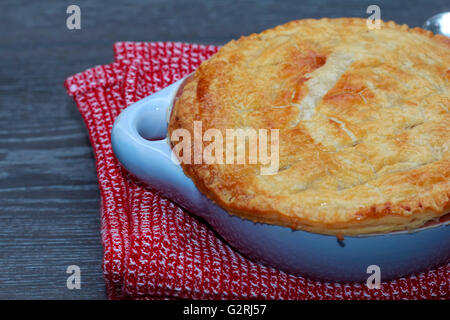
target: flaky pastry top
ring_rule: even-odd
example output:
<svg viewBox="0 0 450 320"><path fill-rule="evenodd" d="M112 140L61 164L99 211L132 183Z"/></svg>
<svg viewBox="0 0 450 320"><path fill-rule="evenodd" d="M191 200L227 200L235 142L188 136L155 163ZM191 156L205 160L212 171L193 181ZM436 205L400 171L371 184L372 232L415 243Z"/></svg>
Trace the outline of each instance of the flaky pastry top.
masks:
<svg viewBox="0 0 450 320"><path fill-rule="evenodd" d="M224 133L228 128L279 129L279 171L272 175L261 175L261 164L182 164L183 170L203 193L230 213L255 221L326 234L351 235L388 232L415 228L450 211L450 39L418 28L413 29L390 22L383 22L380 29L369 30L365 19L343 18L339 19L299 20L229 42L211 58L203 63L185 85L173 108L169 125L169 136L176 128L184 128L193 133L193 121L201 121L203 132L211 127ZM204 141L204 148L212 142Z"/></svg>

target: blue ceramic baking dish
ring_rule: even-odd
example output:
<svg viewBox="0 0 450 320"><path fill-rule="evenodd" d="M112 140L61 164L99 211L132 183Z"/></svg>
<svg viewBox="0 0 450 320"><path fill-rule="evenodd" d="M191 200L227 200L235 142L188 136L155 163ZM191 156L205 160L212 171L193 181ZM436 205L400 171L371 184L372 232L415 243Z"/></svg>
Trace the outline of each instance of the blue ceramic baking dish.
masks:
<svg viewBox="0 0 450 320"><path fill-rule="evenodd" d="M203 195L183 172L182 168L171 160L171 150L167 137L168 117L175 97L184 79L181 79L168 87L131 105L118 116L112 130L111 137L113 149L118 159L127 170L149 185L193 214L205 219L211 227L239 252L258 262L275 267L292 274L299 275L318 280L334 282L365 282L369 276L367 268L372 265L380 266L382 281L424 271L447 263L450 259L450 229L448 221L411 231L359 236L346 236L342 242L334 236L318 234L274 225L258 223L231 215Z"/></svg>

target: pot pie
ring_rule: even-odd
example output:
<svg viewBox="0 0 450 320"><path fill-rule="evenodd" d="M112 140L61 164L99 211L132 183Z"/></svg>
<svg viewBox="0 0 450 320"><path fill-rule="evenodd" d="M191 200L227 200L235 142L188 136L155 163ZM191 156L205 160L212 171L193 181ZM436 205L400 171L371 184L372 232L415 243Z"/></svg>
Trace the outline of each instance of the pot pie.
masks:
<svg viewBox="0 0 450 320"><path fill-rule="evenodd" d="M225 137L225 130L230 128L279 129L279 171L272 175L261 175L261 164L181 164L185 173L203 193L231 214L255 221L325 234L342 235L357 235L415 229L442 217L450 211L450 39L418 28L411 29L393 22L383 22L381 29L368 30L365 19L352 18L295 21L229 42L211 58L203 63L186 82L172 109L169 125L169 137L178 127L193 132L194 121L201 121L204 133L208 128L219 129ZM212 143L204 140L203 148Z"/></svg>

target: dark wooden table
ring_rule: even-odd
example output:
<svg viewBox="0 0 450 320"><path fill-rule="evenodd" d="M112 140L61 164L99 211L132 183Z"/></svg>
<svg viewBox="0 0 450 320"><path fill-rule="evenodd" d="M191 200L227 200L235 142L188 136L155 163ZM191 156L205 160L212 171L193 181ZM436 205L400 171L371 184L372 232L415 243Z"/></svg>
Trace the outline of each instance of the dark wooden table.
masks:
<svg viewBox="0 0 450 320"><path fill-rule="evenodd" d="M195 0L109 1L30 1L2 0L0 7L0 299L105 299L105 291L101 268L102 250L99 229L99 196L94 160L84 125L73 101L65 93L63 82L66 77L98 64L105 64L112 61L112 44L117 41L179 41L209 44L222 44L241 35L256 32L291 20L310 17L333 17L350 16L367 17L366 9L369 4L380 5L382 18L419 27L430 16L443 11L450 11L449 0L397 1L371 1L353 0L345 1L301 0L279 1L272 0L234 1ZM81 7L81 30L68 30L66 26L66 9L72 3ZM66 270L69 265L78 265L81 269L81 290L68 290L66 286Z"/></svg>

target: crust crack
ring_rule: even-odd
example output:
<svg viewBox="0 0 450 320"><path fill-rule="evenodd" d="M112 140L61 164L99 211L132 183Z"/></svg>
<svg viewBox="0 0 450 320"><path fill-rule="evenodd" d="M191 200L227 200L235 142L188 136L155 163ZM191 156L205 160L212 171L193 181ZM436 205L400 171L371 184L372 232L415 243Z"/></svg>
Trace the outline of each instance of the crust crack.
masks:
<svg viewBox="0 0 450 320"><path fill-rule="evenodd" d="M314 115L316 107L331 88L332 89L340 78L347 70L354 61L353 57L347 53L335 52L328 57L326 63L321 67L306 75L309 79L306 83L308 90L307 94L300 103L293 103L293 105L297 107L299 111L299 116L292 126L296 126L301 120L311 120Z"/></svg>

